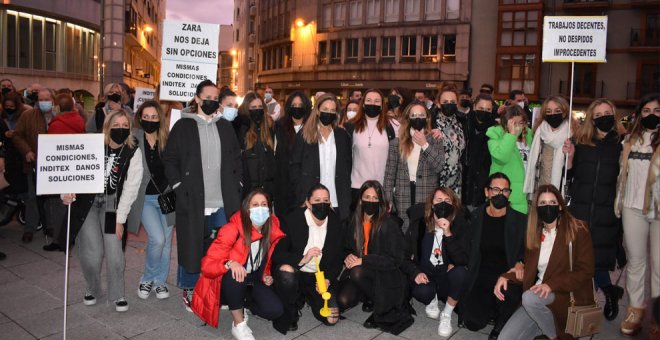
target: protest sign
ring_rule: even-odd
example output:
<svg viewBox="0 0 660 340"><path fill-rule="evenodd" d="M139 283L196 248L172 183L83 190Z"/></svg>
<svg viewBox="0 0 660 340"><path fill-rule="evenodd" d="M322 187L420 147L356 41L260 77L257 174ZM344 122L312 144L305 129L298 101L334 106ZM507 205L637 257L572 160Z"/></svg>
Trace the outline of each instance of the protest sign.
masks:
<svg viewBox="0 0 660 340"><path fill-rule="evenodd" d="M145 102L154 98L156 93L154 89L137 87L135 90L134 105L134 109L133 107L134 112L137 112L138 108Z"/></svg>
<svg viewBox="0 0 660 340"><path fill-rule="evenodd" d="M606 63L607 16L544 16L542 59L543 62L575 62Z"/></svg>

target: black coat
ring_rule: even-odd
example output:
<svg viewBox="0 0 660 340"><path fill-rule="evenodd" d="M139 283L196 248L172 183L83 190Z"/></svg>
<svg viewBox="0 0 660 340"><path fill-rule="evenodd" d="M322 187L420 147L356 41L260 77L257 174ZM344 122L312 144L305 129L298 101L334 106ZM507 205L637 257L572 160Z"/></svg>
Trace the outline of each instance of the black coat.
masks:
<svg viewBox="0 0 660 340"><path fill-rule="evenodd" d="M487 129L494 124L494 119L491 124L481 124L477 122L474 111L470 111L466 125L466 148L463 154L465 158L464 174L463 179L462 202L464 205L479 206L485 202L484 188L487 184L492 160L487 145L489 139L486 135Z"/></svg>
<svg viewBox="0 0 660 340"><path fill-rule="evenodd" d="M290 162L290 178L292 179L295 195L294 205L299 206L305 201L307 193L312 187L320 182L320 170L319 147L318 143L312 144L305 143L302 132L297 135L295 144ZM334 132L336 147L335 186L339 208L338 212L341 220L345 220L350 215L351 193L352 147L350 141L350 137L343 128L335 127Z"/></svg>
<svg viewBox="0 0 660 340"><path fill-rule="evenodd" d="M276 202L274 209L277 216L285 216L294 209L295 193L292 188L289 171L289 164L292 156L296 138L295 133L290 140L281 119L275 123L275 134L277 142L275 153L275 162L276 166L279 171L279 175L276 183L273 200Z"/></svg>
<svg viewBox="0 0 660 340"><path fill-rule="evenodd" d="M299 270L303 266L298 266L304 255L303 252L308 242L309 236L309 227L306 220L305 214L306 208L297 208L290 213L283 221L281 227L286 236L279 242L274 251L272 261L275 268L287 264ZM330 281L330 285L335 285L343 266L344 254L344 232L342 224L338 217L334 212L329 212L326 237L322 250L322 256L319 265L321 269L325 274L325 278Z"/></svg>
<svg viewBox="0 0 660 340"><path fill-rule="evenodd" d="M402 269L410 279L414 279L415 276L421 272L429 273L433 271L434 267L430 261L430 257L433 250L434 234L427 231L424 215L425 203L420 203L413 206L407 211L411 222L406 237L407 250L406 259L402 265ZM452 237L442 237L443 261L446 264L452 264L455 266L468 266L470 255L470 232L469 217L465 211L461 211L455 218L450 227L452 233Z"/></svg>
<svg viewBox="0 0 660 340"><path fill-rule="evenodd" d="M190 273L201 272L201 260L205 252L204 239L208 233L205 221L204 183L201 156L199 133L196 120L182 117L174 126L170 133L162 160L165 167L165 172L171 187L180 184L175 190L177 198L176 211L176 218L178 250L178 262ZM218 174L221 178L222 194L226 216L230 216L239 210L242 190L241 183L242 175L241 152L232 124L222 118L216 122L221 142L221 168Z"/></svg>
<svg viewBox="0 0 660 340"><path fill-rule="evenodd" d="M242 151L243 175L242 183L243 183L243 197L245 197L253 190L259 188L263 189L273 200L275 205L279 203L274 198L274 194L280 171L279 172L276 163L274 150L260 140L251 148Z"/></svg>
<svg viewBox="0 0 660 340"><path fill-rule="evenodd" d="M518 262L522 262L524 258L526 230L527 224L527 215L523 214L508 207L506 211L505 224L505 250L507 267L512 268ZM486 205L482 205L472 212L471 222L470 245L470 257L468 265L468 280L467 291L471 290L479 274L481 259L481 242L484 214L486 214Z"/></svg>
<svg viewBox="0 0 660 340"><path fill-rule="evenodd" d="M616 193L617 178L619 173L619 159L622 149L620 141L616 133L611 133L602 140L594 140L595 146L580 144L576 145L573 163L573 167L570 172L573 176L573 180L570 186L571 200L570 211L575 217L588 223L593 243L595 259L595 270L613 270L615 266L618 246L621 242L622 228L621 221L614 215L614 204Z"/></svg>

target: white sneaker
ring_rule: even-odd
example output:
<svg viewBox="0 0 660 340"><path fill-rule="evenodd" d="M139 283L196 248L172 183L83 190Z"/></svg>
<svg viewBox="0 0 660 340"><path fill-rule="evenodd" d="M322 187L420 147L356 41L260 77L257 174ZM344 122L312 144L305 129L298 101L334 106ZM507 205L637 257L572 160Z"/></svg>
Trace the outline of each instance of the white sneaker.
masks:
<svg viewBox="0 0 660 340"><path fill-rule="evenodd" d="M444 313L441 313L439 326L438 329L438 334L443 337L447 337L451 335L453 331L451 324L451 315L448 315Z"/></svg>
<svg viewBox="0 0 660 340"><path fill-rule="evenodd" d="M115 307L117 312L125 312L129 309L127 301L126 302L125 298L121 298L115 301Z"/></svg>
<svg viewBox="0 0 660 340"><path fill-rule="evenodd" d="M140 283L137 293L138 297L144 300L148 299L153 287L153 282L147 282L143 283Z"/></svg>
<svg viewBox="0 0 660 340"><path fill-rule="evenodd" d="M164 299L169 298L170 294L168 289L167 286L163 285L160 285L155 288L156 295L157 299Z"/></svg>
<svg viewBox="0 0 660 340"><path fill-rule="evenodd" d="M437 297L435 297L427 306L426 304L425 310L427 317L433 319L437 319L440 315L440 309L439 309Z"/></svg>
<svg viewBox="0 0 660 340"><path fill-rule="evenodd" d="M252 331L247 324L245 320L237 325L234 325L232 322L232 327L231 332L235 339L240 340L255 340L254 336L252 335Z"/></svg>

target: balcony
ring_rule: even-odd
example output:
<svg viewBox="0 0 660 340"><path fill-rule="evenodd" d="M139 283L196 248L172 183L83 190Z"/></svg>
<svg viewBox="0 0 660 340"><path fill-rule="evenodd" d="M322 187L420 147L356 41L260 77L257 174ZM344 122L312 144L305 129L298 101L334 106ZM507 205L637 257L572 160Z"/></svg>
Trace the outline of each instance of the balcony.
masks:
<svg viewBox="0 0 660 340"><path fill-rule="evenodd" d="M609 8L611 4L611 0L564 0L563 3L562 8L567 10L572 9L584 9L588 10L597 9L605 9Z"/></svg>
<svg viewBox="0 0 660 340"><path fill-rule="evenodd" d="M254 5L251 5L249 9L249 13L250 17L255 17L257 14L257 9L256 5L252 4Z"/></svg>
<svg viewBox="0 0 660 340"><path fill-rule="evenodd" d="M573 88L573 98L588 98L590 102L595 98L601 98L605 97L604 89L605 85L604 81L588 82L583 81L576 79ZM570 95L570 82L566 80L560 80L559 85L559 93L564 96L568 98Z"/></svg>
<svg viewBox="0 0 660 340"><path fill-rule="evenodd" d="M256 40L256 35L254 34L250 34L248 37L248 43L251 44L255 44Z"/></svg>
<svg viewBox="0 0 660 340"><path fill-rule="evenodd" d="M646 48L650 47L652 48L656 48L660 47L660 29L649 30L645 29L631 29L630 36L630 48Z"/></svg>

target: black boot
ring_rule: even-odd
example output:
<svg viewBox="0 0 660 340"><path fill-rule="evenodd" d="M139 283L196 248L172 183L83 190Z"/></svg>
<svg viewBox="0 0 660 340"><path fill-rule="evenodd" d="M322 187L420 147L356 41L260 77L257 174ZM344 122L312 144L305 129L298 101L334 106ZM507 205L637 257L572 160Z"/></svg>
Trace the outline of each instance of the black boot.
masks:
<svg viewBox="0 0 660 340"><path fill-rule="evenodd" d="M606 299L603 313L604 313L605 318L609 321L616 319L619 311L619 307L618 302L623 296L624 291L623 288L615 285L610 285L601 289L604 294Z"/></svg>
<svg viewBox="0 0 660 340"><path fill-rule="evenodd" d="M374 308L374 302L368 299L367 299L363 302L362 307L363 312L369 313L373 312Z"/></svg>

